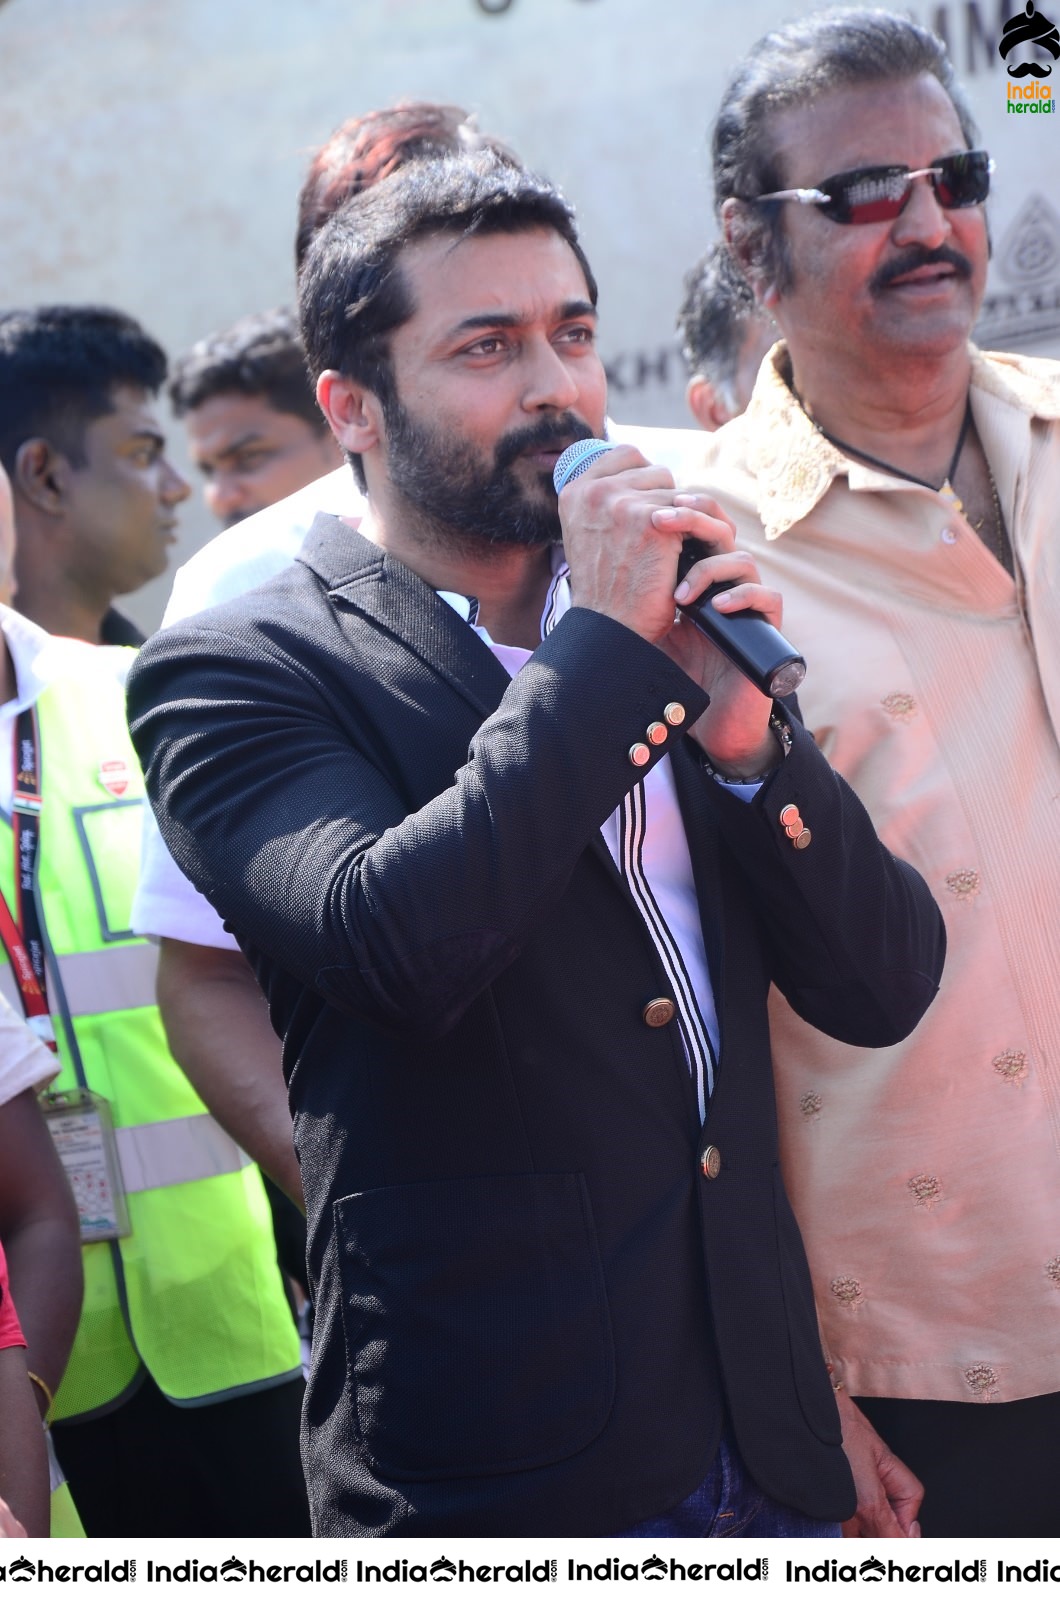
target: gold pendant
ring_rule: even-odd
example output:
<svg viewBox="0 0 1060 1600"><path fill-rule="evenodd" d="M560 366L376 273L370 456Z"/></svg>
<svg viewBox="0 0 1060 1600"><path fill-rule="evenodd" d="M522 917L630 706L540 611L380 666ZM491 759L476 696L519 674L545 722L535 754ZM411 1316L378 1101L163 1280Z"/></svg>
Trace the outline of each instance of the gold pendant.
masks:
<svg viewBox="0 0 1060 1600"><path fill-rule="evenodd" d="M964 506L962 500L957 494L947 477L939 492L942 497L953 506L959 515L964 515Z"/></svg>

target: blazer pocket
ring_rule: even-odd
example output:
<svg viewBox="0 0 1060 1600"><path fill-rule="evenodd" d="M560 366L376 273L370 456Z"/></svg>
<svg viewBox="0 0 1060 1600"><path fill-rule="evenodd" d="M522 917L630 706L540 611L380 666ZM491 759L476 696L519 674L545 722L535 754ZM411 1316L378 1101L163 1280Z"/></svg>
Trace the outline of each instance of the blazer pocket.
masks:
<svg viewBox="0 0 1060 1600"><path fill-rule="evenodd" d="M574 1455L601 1433L613 1402L615 1381L610 1317L588 1191L582 1174L519 1174L425 1182L353 1194L334 1203L347 1360L361 1442L371 1463L381 1475L399 1479L464 1477L527 1470Z"/></svg>
<svg viewBox="0 0 1060 1600"><path fill-rule="evenodd" d="M794 1386L805 1421L814 1434L826 1445L841 1445L842 1435L835 1398L828 1376L820 1343L817 1314L802 1239L784 1189L779 1167L773 1169L774 1205L778 1246L780 1253L780 1281L786 1313Z"/></svg>

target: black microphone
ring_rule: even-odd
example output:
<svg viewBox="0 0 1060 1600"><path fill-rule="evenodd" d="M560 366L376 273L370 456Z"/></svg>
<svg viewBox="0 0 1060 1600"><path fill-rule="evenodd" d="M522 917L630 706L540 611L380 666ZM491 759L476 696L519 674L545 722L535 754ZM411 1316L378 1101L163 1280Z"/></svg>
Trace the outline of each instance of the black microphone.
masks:
<svg viewBox="0 0 1060 1600"><path fill-rule="evenodd" d="M735 586L736 580L729 580L711 585L696 601L678 609L764 694L777 698L795 692L806 674L806 661L763 615L751 609L725 615L712 607L712 597ZM554 466L554 482L557 493L586 470L601 453L616 447L612 442L595 438L579 440L564 450ZM676 572L679 581L695 562L711 552L699 540L686 539Z"/></svg>

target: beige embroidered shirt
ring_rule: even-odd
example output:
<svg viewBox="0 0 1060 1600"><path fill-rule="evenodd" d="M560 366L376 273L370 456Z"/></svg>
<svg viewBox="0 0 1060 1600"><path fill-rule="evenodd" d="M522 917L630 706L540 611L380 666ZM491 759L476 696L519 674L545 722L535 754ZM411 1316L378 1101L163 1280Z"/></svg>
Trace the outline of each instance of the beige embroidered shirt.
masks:
<svg viewBox="0 0 1060 1600"><path fill-rule="evenodd" d="M940 995L911 1039L889 1050L863 1051L825 1039L776 998L773 1015L785 1178L806 1238L826 1347L852 1394L984 1402L1060 1390L1060 364L974 352L971 396L975 423L991 466L1018 563L1015 582L958 511L940 495L849 459L815 432L772 364L784 356L779 346L763 367L748 413L704 441L705 469L696 481L711 486L785 599L784 630L808 658L802 712L828 757L864 800L887 844L923 873L945 913L950 950Z"/></svg>

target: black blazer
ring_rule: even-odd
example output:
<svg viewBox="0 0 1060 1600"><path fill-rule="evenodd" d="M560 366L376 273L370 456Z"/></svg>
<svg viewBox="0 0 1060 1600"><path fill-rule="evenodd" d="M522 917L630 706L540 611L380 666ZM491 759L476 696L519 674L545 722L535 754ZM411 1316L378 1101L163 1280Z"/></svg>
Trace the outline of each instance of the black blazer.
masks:
<svg viewBox="0 0 1060 1600"><path fill-rule="evenodd" d="M646 1026L644 1005L668 992L664 971L598 830L639 776L627 754L671 700L698 716L707 697L658 650L607 618L575 607L513 681L452 609L408 570L334 518L318 518L297 565L251 594L155 636L130 675L130 721L163 833L177 861L230 922L257 971L281 1037L309 1217L309 1263L318 1319L302 1441L316 1534L607 1535L678 1503L707 1475L727 1407L746 1466L770 1495L819 1518L848 1516L854 1502L800 1239L779 1176L765 997L772 981L812 1023L848 1041L883 1046L914 1027L936 990L944 952L941 919L920 877L881 846L861 805L798 727L792 752L750 805L723 791L679 732L667 741L686 825L722 1036L717 1085L702 1129L676 1025ZM797 851L777 818L796 804L813 842ZM716 1177L701 1169L709 1145L721 1154Z"/></svg>

